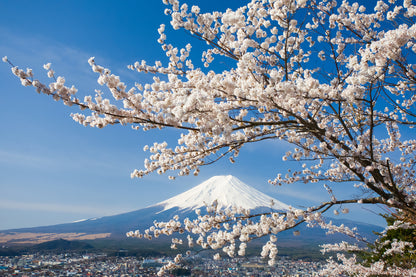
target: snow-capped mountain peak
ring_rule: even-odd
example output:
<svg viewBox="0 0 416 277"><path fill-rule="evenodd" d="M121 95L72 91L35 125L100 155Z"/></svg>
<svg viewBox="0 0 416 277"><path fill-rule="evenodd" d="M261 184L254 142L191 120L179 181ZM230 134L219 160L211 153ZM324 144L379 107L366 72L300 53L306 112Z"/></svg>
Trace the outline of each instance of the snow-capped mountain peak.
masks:
<svg viewBox="0 0 416 277"><path fill-rule="evenodd" d="M163 206L165 211L175 207L181 210L188 209L194 209L202 207L212 204L216 200L219 208L240 207L246 209L253 209L257 207L270 207L277 210L287 210L289 206L247 185L234 176L228 175L226 176L215 176L194 187L193 188L167 200L158 203L154 206Z"/></svg>

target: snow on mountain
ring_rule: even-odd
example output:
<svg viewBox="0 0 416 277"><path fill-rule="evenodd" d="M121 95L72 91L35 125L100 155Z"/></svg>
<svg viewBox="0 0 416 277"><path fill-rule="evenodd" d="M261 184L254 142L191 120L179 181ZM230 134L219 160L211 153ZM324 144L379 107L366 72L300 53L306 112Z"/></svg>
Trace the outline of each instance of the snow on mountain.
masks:
<svg viewBox="0 0 416 277"><path fill-rule="evenodd" d="M276 210L286 210L290 207L284 203L265 194L244 183L234 176L228 175L226 176L214 176L200 184L185 192L161 202L158 203L154 206L162 206L164 207L163 211L173 208L179 208L180 210L200 208L211 204L216 200L219 208L240 207L246 209L253 209L259 207L270 207Z"/></svg>

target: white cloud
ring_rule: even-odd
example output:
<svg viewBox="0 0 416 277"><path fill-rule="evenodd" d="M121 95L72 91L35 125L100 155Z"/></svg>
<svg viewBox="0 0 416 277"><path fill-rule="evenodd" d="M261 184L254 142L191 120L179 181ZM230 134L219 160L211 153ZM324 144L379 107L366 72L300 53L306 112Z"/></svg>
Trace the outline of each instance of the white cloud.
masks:
<svg viewBox="0 0 416 277"><path fill-rule="evenodd" d="M317 194L316 191L313 192L305 190L304 191L298 190L293 190L289 188L278 189L280 190L276 193L281 197L282 196L287 196L292 197L298 199L305 200L318 203L322 202L327 201L329 200L327 196L328 195Z"/></svg>
<svg viewBox="0 0 416 277"><path fill-rule="evenodd" d="M23 153L19 153L0 149L0 163L15 164L23 164L27 166L50 166L56 163L54 160L39 156L35 155L31 155Z"/></svg>
<svg viewBox="0 0 416 277"><path fill-rule="evenodd" d="M53 153L42 153L42 145L37 145L38 149L33 153L27 153L10 150L6 150L0 149L0 164L23 166L25 168L32 168L45 170L47 171L53 169L60 170L74 170L78 172L95 170L104 171L106 175L113 174L118 175L122 173L128 175L125 168L128 168L128 163L122 162L120 157L117 159L111 159L111 155L104 152L97 154L98 150L94 150L91 157L82 153L75 153L69 154L65 152Z"/></svg>
<svg viewBox="0 0 416 277"><path fill-rule="evenodd" d="M114 214L122 213L123 211L118 210L107 207L99 207L95 204L92 206L70 205L67 204L49 203L25 202L5 199L0 199L0 209L11 210L29 211L33 213L34 211L43 212L66 213L84 215L91 215L102 216Z"/></svg>
<svg viewBox="0 0 416 277"><path fill-rule="evenodd" d="M89 67L87 61L90 55L86 52L76 48L72 48L56 41L40 37L32 37L22 34L15 33L0 27L0 40L3 42L0 46L0 53L7 56L15 65L23 68L26 66L33 66L37 78L46 76L44 70L37 66L50 62L56 62L56 66L66 70L72 70L81 78L85 79L86 75L90 78L94 76Z"/></svg>
<svg viewBox="0 0 416 277"><path fill-rule="evenodd" d="M100 56L100 53L92 53L72 45L68 45L48 37L31 36L30 34L17 33L0 26L0 41L3 41L0 45L0 52L2 57L7 56L12 63L17 66L23 68L27 66L32 67L36 78L40 80L46 80L46 72L41 66L51 61L52 67L57 76L62 75L64 76L68 85L73 85L79 89L79 94L95 94L94 89L101 88L97 83L98 74L92 71L87 61L90 57L95 56L97 63L106 67L111 67L112 71L122 74L121 78L132 85L144 77L136 72L127 69L127 64L123 64L108 57ZM134 63L134 61L129 61L129 63ZM15 85L20 85L17 81Z"/></svg>

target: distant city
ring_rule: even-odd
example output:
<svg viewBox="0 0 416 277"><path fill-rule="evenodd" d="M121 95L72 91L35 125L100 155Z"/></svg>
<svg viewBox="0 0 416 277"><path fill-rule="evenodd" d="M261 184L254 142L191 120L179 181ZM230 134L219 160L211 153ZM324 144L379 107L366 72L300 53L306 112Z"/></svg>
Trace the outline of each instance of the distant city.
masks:
<svg viewBox="0 0 416 277"><path fill-rule="evenodd" d="M91 253L75 253L45 254L41 252L13 257L8 256L0 257L0 275L5 277L12 276L118 276L157 276L157 273L161 266L172 260L170 257L135 257L125 256L126 253L121 252L114 256L109 256L105 254ZM318 276L318 272L323 267L324 261L315 261L295 260L283 256L279 258L274 266L268 266L266 261L258 257L238 258L227 258L220 260L214 260L209 258L196 255L185 259L181 268L170 272L169 276L306 276Z"/></svg>

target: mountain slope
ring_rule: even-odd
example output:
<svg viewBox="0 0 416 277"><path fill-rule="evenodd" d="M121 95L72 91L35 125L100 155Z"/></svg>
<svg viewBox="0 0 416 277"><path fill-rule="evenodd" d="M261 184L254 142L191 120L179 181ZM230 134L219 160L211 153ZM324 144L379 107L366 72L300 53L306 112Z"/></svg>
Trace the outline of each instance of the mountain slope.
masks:
<svg viewBox="0 0 416 277"><path fill-rule="evenodd" d="M258 212L268 212L272 210L287 210L289 206L276 199L272 198L245 184L235 177L230 175L226 176L215 176L185 192L146 208L126 213L70 223L48 226L8 230L0 232L0 243L9 242L21 243L25 242L24 233L30 238L25 241L32 244L38 241L52 240L60 238L69 239L101 238L105 237L120 238L125 238L126 232L133 230L143 230L152 226L154 221L169 221L173 216L178 215L182 219L187 218L195 218L195 208L202 208L205 204L209 205L216 199L219 208L227 208L232 206L236 206L252 210L252 214ZM301 230L303 236L295 238L298 240L318 239L322 240L325 236L325 232L317 227L312 230ZM364 224L357 223L356 225L361 229L367 231L371 229L377 231L381 229L376 226L365 226L359 227ZM291 231L279 234L280 239L284 237L294 239ZM200 211L204 211L203 207Z"/></svg>
<svg viewBox="0 0 416 277"><path fill-rule="evenodd" d="M219 207L223 208L236 206L251 210L268 208L270 210L272 201L275 204L271 207L276 210L286 210L288 206L278 200L268 196L253 188L245 184L234 176L229 175L227 176L215 176L183 193L156 204L143 209L116 215L90 219L76 222L49 226L45 226L7 230L8 233L13 232L21 233L25 232L34 233L75 233L98 234L111 233L111 237L117 237L124 236L127 231L139 229L145 229L151 226L154 220L162 221L168 220L178 213L182 218L195 216L194 210L211 204L216 199Z"/></svg>

